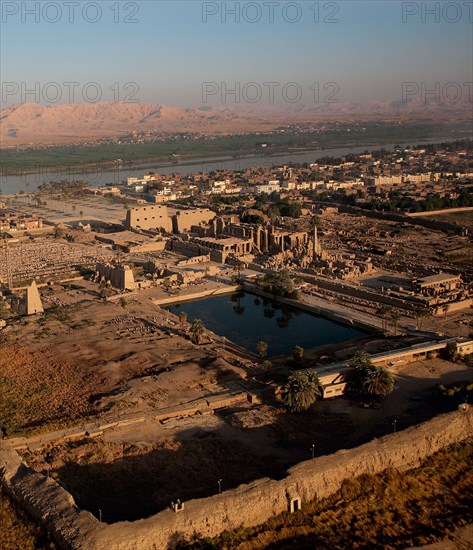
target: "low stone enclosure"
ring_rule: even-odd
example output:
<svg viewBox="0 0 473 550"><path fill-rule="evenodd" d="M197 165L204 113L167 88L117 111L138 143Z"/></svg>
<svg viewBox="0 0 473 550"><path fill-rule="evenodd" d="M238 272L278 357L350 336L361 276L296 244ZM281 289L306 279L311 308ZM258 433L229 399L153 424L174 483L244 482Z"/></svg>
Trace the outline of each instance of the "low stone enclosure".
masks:
<svg viewBox="0 0 473 550"><path fill-rule="evenodd" d="M87 550L170 550L178 543L196 536L215 536L224 530L230 530L242 526L254 526L281 512L297 510L311 499L329 496L339 489L344 479L365 473L374 474L389 468L404 470L416 467L427 457L443 448L473 436L473 407L464 405L457 411L440 415L429 421L372 441L359 447L306 461L289 469L287 477L279 481L264 478L208 498L192 500L174 508L162 511L148 518L132 522L120 522L110 525L99 522L92 514L77 507L71 495L50 478L39 474L22 462L19 456L6 442L0 443L0 480L6 491L26 510L46 527L61 548Z"/></svg>

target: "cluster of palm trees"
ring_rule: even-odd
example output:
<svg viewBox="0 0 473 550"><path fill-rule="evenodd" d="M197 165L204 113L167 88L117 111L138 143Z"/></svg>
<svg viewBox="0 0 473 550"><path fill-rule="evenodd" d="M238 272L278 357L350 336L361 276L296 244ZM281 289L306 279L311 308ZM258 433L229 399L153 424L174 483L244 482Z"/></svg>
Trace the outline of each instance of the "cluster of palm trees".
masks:
<svg viewBox="0 0 473 550"><path fill-rule="evenodd" d="M397 328L399 323L401 319L401 313L392 306L384 304L376 311L376 315L380 317L382 321L382 329L385 333L390 325L391 325L394 331L395 336L397 333Z"/></svg>
<svg viewBox="0 0 473 550"><path fill-rule="evenodd" d="M192 323L190 330L191 340L195 345L199 345L201 341L203 335L205 331L205 327L203 323L200 319L195 319Z"/></svg>
<svg viewBox="0 0 473 550"><path fill-rule="evenodd" d="M319 378L313 369L307 369L294 372L289 377L286 384L283 388L281 393L283 401L287 408L292 412L301 412L307 410L313 404L322 393Z"/></svg>
<svg viewBox="0 0 473 550"><path fill-rule="evenodd" d="M392 392L394 385L394 378L387 368L381 366L377 366L372 363L367 353L363 351L357 351L350 364L354 368L353 377L348 388L350 392L363 395L367 395L375 397L380 396L385 396Z"/></svg>
<svg viewBox="0 0 473 550"><path fill-rule="evenodd" d="M414 312L416 321L416 327L417 331L422 329L423 320L427 318L432 316L432 314L429 308L427 307L417 307Z"/></svg>
<svg viewBox="0 0 473 550"><path fill-rule="evenodd" d="M365 351L357 351L350 364L353 368L352 377L347 389L351 393L368 396L377 397L385 396L392 392L394 385L394 378L387 368L374 365ZM320 381L314 369L303 369L292 373L282 389L281 396L286 407L292 412L301 412L310 408L322 394Z"/></svg>
<svg viewBox="0 0 473 550"><path fill-rule="evenodd" d="M393 306L384 304L376 311L376 315L382 319L382 329L385 333L391 325L396 335L397 333L397 328L402 316ZM428 307L420 306L414 309L414 313L416 321L416 326L417 330L421 330L423 322L426 318L431 316L432 314Z"/></svg>

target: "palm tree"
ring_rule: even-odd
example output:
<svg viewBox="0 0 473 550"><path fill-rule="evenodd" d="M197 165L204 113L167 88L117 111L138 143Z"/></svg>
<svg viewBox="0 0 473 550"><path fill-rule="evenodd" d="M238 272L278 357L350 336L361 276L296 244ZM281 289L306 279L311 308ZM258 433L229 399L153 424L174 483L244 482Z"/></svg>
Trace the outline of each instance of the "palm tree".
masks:
<svg viewBox="0 0 473 550"><path fill-rule="evenodd" d="M306 369L302 371L300 372L302 372L306 375L310 383L315 383L319 389L320 391L321 386L320 382L315 370L313 369Z"/></svg>
<svg viewBox="0 0 473 550"><path fill-rule="evenodd" d="M394 331L394 335L397 335L397 329L399 322L401 319L401 315L397 310L393 309L389 314L389 318L392 324Z"/></svg>
<svg viewBox="0 0 473 550"><path fill-rule="evenodd" d="M415 309L415 313L416 325L417 330L421 330L422 324L422 319L430 316L430 310L426 307L418 307Z"/></svg>
<svg viewBox="0 0 473 550"><path fill-rule="evenodd" d="M392 392L394 385L394 378L393 376L386 367L378 367L373 365L373 366L366 370L364 379L362 382L362 392L369 395L378 396L385 396Z"/></svg>
<svg viewBox="0 0 473 550"><path fill-rule="evenodd" d="M369 357L368 353L362 350L360 350L355 353L349 365L355 369L362 369L368 366L372 365L371 361Z"/></svg>
<svg viewBox="0 0 473 550"><path fill-rule="evenodd" d="M295 361L301 361L303 358L304 352L304 348L298 345L296 345L293 349L292 354L293 352L293 357Z"/></svg>
<svg viewBox="0 0 473 550"><path fill-rule="evenodd" d="M262 341L261 341L257 343L257 351L260 359L264 359L266 357L268 350L268 345L266 342Z"/></svg>
<svg viewBox="0 0 473 550"><path fill-rule="evenodd" d="M394 376L384 367L378 367L372 363L367 353L363 351L358 351L353 358L350 364L354 369L354 376L350 384L350 390L353 392L367 395L380 396L388 395L393 390L394 384Z"/></svg>
<svg viewBox="0 0 473 550"><path fill-rule="evenodd" d="M376 311L376 315L377 315L381 318L382 322L382 331L386 333L387 325L387 321L391 312L392 312L393 307L385 304L384 304Z"/></svg>
<svg viewBox="0 0 473 550"><path fill-rule="evenodd" d="M298 371L290 375L286 384L282 390L282 398L287 408L292 412L300 412L308 409L314 403L321 393L319 380L314 370L308 370L304 371Z"/></svg>
<svg viewBox="0 0 473 550"><path fill-rule="evenodd" d="M191 340L194 344L198 345L205 330L205 327L200 319L195 319L192 323L190 330L191 336Z"/></svg>
<svg viewBox="0 0 473 550"><path fill-rule="evenodd" d="M240 284L241 280L241 271L243 271L245 267L245 266L239 259L236 264L235 263L234 268L237 273L237 283Z"/></svg>
<svg viewBox="0 0 473 550"><path fill-rule="evenodd" d="M353 376L349 382L348 391L354 393L363 393L363 382L365 378L367 372L374 366L367 352L360 350L355 353L350 362L349 365L353 370Z"/></svg>
<svg viewBox="0 0 473 550"><path fill-rule="evenodd" d="M181 311L179 315L179 320L182 325L184 325L187 321L187 313L185 311Z"/></svg>

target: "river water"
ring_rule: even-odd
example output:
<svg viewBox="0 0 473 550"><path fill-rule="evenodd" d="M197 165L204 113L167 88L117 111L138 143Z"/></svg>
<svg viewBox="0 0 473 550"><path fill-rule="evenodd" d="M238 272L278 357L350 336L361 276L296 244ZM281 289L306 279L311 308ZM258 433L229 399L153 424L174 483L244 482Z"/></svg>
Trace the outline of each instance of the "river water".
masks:
<svg viewBox="0 0 473 550"><path fill-rule="evenodd" d="M196 172L206 172L223 169L236 170L243 170L255 166L266 167L279 166L291 163L312 163L325 156L337 157L351 153L356 154L367 150L372 151L383 148L391 151L397 143L381 143L376 145L330 148L303 152L299 153L291 152L273 156L267 155L252 156L236 159L225 157L219 159L211 158L205 158L178 162L174 164L154 163L130 167L121 167L85 173L77 171L79 167L72 167L59 172L50 168L44 168L41 172L12 176L0 176L0 193L7 194L13 194L22 191L34 191L43 183L52 180L84 180L91 186L115 185L121 183L129 177L140 177L149 172L155 172L167 175L177 172L183 175ZM400 143L401 147L420 143L424 144L451 141L455 141L452 137L427 140L414 140L408 143Z"/></svg>

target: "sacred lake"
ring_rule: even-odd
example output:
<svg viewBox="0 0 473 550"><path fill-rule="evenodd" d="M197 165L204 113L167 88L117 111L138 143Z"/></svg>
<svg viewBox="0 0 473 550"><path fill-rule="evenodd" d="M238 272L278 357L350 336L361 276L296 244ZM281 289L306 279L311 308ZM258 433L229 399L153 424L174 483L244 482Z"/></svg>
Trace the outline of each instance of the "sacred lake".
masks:
<svg viewBox="0 0 473 550"><path fill-rule="evenodd" d="M182 311L186 313L189 322L199 318L207 329L255 353L257 344L261 340L268 344L268 357L291 353L294 346L298 345L306 349L329 344L335 344L365 336L367 333L359 329L339 323L327 318L315 315L272 299L262 297L246 292L228 294L170 305L167 309L178 316Z"/></svg>

